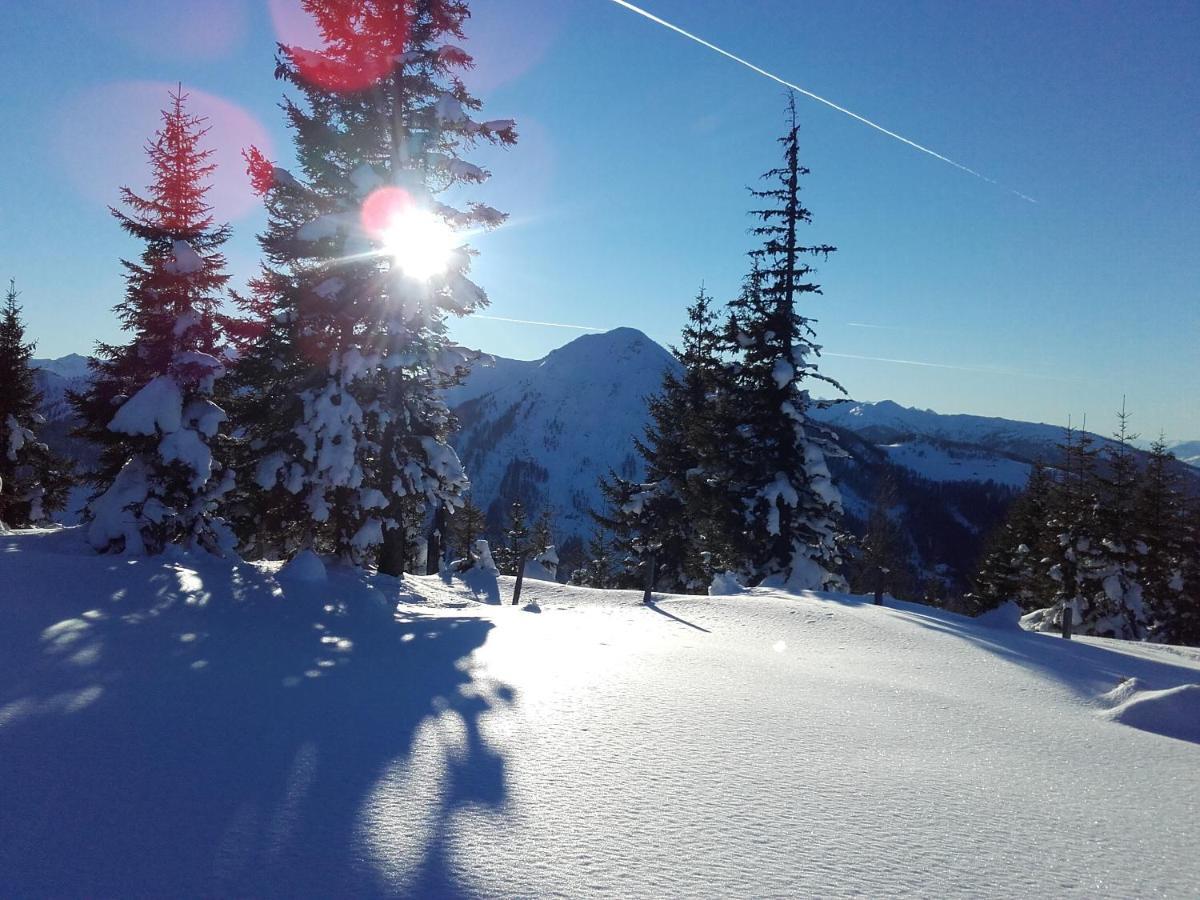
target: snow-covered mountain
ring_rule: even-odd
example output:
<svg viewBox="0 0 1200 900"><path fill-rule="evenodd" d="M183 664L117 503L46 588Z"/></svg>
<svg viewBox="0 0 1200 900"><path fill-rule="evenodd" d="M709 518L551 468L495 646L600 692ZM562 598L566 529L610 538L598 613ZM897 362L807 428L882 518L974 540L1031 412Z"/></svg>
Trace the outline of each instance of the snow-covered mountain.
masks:
<svg viewBox="0 0 1200 900"><path fill-rule="evenodd" d="M664 371L678 365L666 350L636 329L620 328L606 333L586 335L534 362L496 358L494 366L477 368L463 385L451 391L448 399L460 419L461 430L454 440L472 481L473 497L495 524L501 522L513 497L521 497L532 510L551 509L559 536L584 535L591 530L590 510L601 506L597 480L612 468L629 477L641 474L630 437L641 432L646 420L645 398L659 389Z"/></svg>

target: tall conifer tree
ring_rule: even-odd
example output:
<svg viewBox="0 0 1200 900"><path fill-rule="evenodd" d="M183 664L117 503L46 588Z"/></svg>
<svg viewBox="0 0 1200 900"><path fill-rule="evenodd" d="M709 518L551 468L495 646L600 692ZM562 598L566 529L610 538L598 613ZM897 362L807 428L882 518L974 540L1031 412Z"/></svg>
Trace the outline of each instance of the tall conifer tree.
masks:
<svg viewBox="0 0 1200 900"><path fill-rule="evenodd" d="M840 385L818 372L819 346L814 342L813 319L800 311L800 299L822 291L811 279L815 271L804 258L827 255L836 249L826 244L801 244L800 227L811 222L811 213L800 200L800 179L810 171L799 162L799 130L793 97L789 97L789 128L781 139L785 164L763 175L772 186L752 192L764 205L751 213L762 222L752 231L764 241L751 255L755 266L740 295L732 302L725 349L737 359L737 398L731 409L738 418L737 429L722 429L724 434L735 435L738 444L732 481L739 488L745 513L745 528L741 542L748 576L755 583L766 580L795 589L843 589L846 583L837 572L842 562L836 536L841 503L826 462L826 455L838 452L833 434L808 416L814 402L806 385L816 379L841 390Z"/></svg>
<svg viewBox="0 0 1200 900"><path fill-rule="evenodd" d="M211 400L215 381L224 373L220 294L227 280L220 248L230 235L228 225L215 225L206 197L212 172L211 149L201 149L200 142L208 130L204 119L186 112L186 96L181 89L170 95L170 106L162 112L162 126L146 148L153 176L145 196L127 187L120 192L126 209L111 210L124 230L145 245L138 261L123 261L127 292L115 310L131 340L125 345L100 344L90 362L93 378L88 389L71 397L83 421L80 433L103 449L99 466L89 477L97 489L87 510L90 542L100 551L158 552L168 543L194 544L219 553L231 548L230 535L215 510L220 496L232 486L232 473L220 460L218 430L226 414Z"/></svg>
<svg viewBox="0 0 1200 900"><path fill-rule="evenodd" d="M305 546L333 552L358 565L378 558L381 570L398 574L409 555L405 522L431 506L460 507L467 480L447 439L453 422L439 391L459 379L473 356L448 341L446 317L467 314L486 303L485 293L466 277L470 254L450 232L498 225L505 216L480 203L457 209L438 198L448 187L482 183L489 174L459 156L478 141L509 145L517 140L511 120L477 122L472 115L480 106L459 77L473 62L458 44L469 10L461 0L302 0L326 41L320 51L281 45L275 74L298 89L304 102L283 101L294 135L300 178L272 165L257 150L248 154L252 176L266 197L270 225L260 240L267 262L245 303L259 327L239 367L243 463L258 495L239 498L239 527L252 552L288 555Z"/></svg>

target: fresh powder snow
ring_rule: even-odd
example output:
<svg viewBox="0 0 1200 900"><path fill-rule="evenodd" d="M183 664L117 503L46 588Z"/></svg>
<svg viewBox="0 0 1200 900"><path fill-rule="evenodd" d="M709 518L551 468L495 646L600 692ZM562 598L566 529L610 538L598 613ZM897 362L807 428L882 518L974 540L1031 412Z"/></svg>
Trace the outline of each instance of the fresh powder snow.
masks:
<svg viewBox="0 0 1200 900"><path fill-rule="evenodd" d="M820 593L792 595L722 583L728 597L654 597L525 580L522 608L508 606L513 579L485 573L499 589L486 604L454 575L387 579L305 556L290 565L241 563L173 550L155 559L96 556L75 527L0 536L0 863L5 893L14 896L621 896L1192 896L1200 876L1196 843L1200 651L1084 638L1070 641L1020 630L1012 608L975 621L923 606Z"/></svg>

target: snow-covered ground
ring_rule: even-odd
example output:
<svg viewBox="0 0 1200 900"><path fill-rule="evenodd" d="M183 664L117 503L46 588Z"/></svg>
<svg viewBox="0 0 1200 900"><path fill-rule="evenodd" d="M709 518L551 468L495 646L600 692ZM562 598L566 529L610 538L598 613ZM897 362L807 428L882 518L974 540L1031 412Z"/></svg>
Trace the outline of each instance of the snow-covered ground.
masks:
<svg viewBox="0 0 1200 900"><path fill-rule="evenodd" d="M1194 896L1200 877L1200 651L1025 633L1003 612L977 622L909 603L877 608L854 597L754 592L736 597L667 597L646 608L636 595L525 582L530 608L479 604L461 585L431 578L360 578L333 568L325 581L258 566L181 555L149 560L91 556L78 529L0 536L0 892L7 896L806 896Z"/></svg>

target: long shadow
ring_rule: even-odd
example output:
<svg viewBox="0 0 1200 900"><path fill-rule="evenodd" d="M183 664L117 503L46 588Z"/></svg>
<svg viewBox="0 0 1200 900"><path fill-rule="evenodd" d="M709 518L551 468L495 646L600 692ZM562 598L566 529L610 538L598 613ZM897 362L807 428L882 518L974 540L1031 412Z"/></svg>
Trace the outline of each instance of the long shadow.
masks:
<svg viewBox="0 0 1200 900"><path fill-rule="evenodd" d="M159 562L102 564L92 557L87 568L66 561L55 603L45 604L46 591L0 592L0 877L9 896L389 896L397 889L370 861L380 839L362 827L364 806L384 775L410 761L418 728L437 717L458 717L468 736L463 750L447 760L447 780L435 807L422 814L432 827L387 839L421 846L410 874L426 895L466 895L447 841L455 811L471 803L501 809L508 800L503 758L482 739L479 720L490 708L512 700L510 689L477 682L464 660L485 642L492 624L473 617L411 614L398 621L368 587L345 604L326 602L308 586L294 598L250 566L205 569L202 590L180 590L189 573L173 573Z"/></svg>
<svg viewBox="0 0 1200 900"><path fill-rule="evenodd" d="M656 601L651 600L643 605L661 615L687 626L705 633L711 633L710 630L682 618L659 607Z"/></svg>

